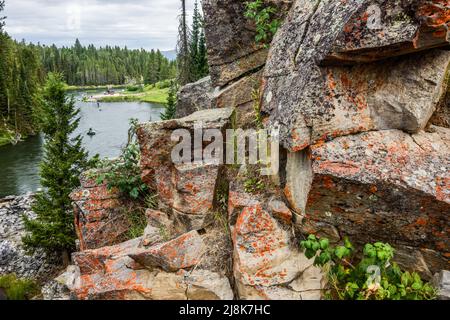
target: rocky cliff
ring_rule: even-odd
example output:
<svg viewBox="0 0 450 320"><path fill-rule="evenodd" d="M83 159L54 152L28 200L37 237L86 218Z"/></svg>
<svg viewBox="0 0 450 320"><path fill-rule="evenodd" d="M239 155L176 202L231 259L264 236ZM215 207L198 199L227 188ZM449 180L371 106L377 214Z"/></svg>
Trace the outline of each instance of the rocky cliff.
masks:
<svg viewBox="0 0 450 320"><path fill-rule="evenodd" d="M324 276L300 250L298 244L305 234L314 233L338 242L348 235L357 244L384 240L397 248L397 262L406 269L417 271L426 279L449 267L449 224L450 201L448 96L450 19L448 1L325 0L266 1L277 8L278 18L284 20L269 49L255 43L255 25L244 17L244 0L203 0L211 77L181 89L179 104L179 119L140 125L138 130L143 181L158 194L158 210L147 209L148 225L142 237L121 243L120 236L127 227L116 213L120 203L116 194L85 181L82 188L74 193L76 220L82 251L73 254L74 265L58 280L66 285L66 295L79 299L319 299L325 286ZM174 164L170 156L177 143L170 138L177 128L195 133L197 120L206 128L224 133L229 128L254 128L260 123L267 127L280 128L280 170L276 176L261 177L256 190L249 187L248 182L257 176L250 169L222 164ZM370 13L374 5L381 11L374 21ZM194 147L201 152L208 148L208 144Z"/></svg>

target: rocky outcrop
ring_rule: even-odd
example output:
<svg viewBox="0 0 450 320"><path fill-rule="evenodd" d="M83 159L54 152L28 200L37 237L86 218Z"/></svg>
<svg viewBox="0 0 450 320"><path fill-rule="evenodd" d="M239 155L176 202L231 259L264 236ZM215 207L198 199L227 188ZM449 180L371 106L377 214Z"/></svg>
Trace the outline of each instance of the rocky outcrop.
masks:
<svg viewBox="0 0 450 320"><path fill-rule="evenodd" d="M450 32L448 26L450 19L449 11L450 7L447 1L433 0L429 1L360 1L356 9L340 31L331 50L325 58L323 63L367 62L404 54L421 51L449 44L450 38Z"/></svg>
<svg viewBox="0 0 450 320"><path fill-rule="evenodd" d="M81 252L74 255L73 259L75 264L72 268L77 274L74 278L68 277L66 286L70 291L74 299L105 300L138 300L142 299L161 300L216 299L229 300L233 298L233 294L227 278L222 275L206 270L181 270L176 273L169 273L157 268L150 270L136 262L130 257L146 249L138 247L142 239L138 238L115 246Z"/></svg>
<svg viewBox="0 0 450 320"><path fill-rule="evenodd" d="M263 111L269 114L271 126L281 125L281 140L284 147L294 152L302 150L312 144L344 135L373 130L398 129L410 132L417 132L425 127L436 108L437 104L445 93L445 80L450 60L450 51L434 50L415 55L409 55L361 65L349 66L323 66L323 62L331 56L335 49L340 51L343 44L351 46L352 37L339 38L341 34L350 35L363 41L365 36L358 28L368 29L364 22L356 29L347 27L348 22L355 15L360 15L368 5L375 5L377 1L319 1L297 0L284 24L275 37L264 73L264 88ZM411 50L396 50L392 52L386 48L394 48L407 40L402 37L409 37L404 27L398 32L389 33L391 22L381 21L387 25L377 38L370 36L371 30L366 34L374 42L359 44L373 49L352 50L352 57L340 57L349 60L357 60L356 56L364 59L366 53L373 60L407 53ZM377 5L387 20L391 19L389 13L393 9L389 1L382 1ZM401 22L413 30L412 34L420 36L418 22L412 19ZM431 46L449 46L448 42L443 38L439 37ZM414 52L429 47L425 44ZM382 55L371 55L371 50ZM399 14L410 11L402 9ZM420 14L417 8L415 14Z"/></svg>
<svg viewBox="0 0 450 320"><path fill-rule="evenodd" d="M175 239L164 243L158 244L148 249L136 254L130 254L130 257L141 265L151 269L157 267L161 268L168 272L175 272L181 269L184 269L192 267L198 264L205 250L204 244L198 232L194 230Z"/></svg>
<svg viewBox="0 0 450 320"><path fill-rule="evenodd" d="M208 109L211 109L211 102L212 98L211 96L212 86L210 77L206 77L194 83L192 83L182 87L178 93L176 117L179 118L185 117L197 111Z"/></svg>
<svg viewBox="0 0 450 320"><path fill-rule="evenodd" d="M264 72L263 111L268 114L268 126L281 127L281 143L288 151L285 173L284 189L285 197L294 213L294 220L301 232L318 234L338 243L346 235L359 244L378 241L391 242L397 249L398 262L405 268L418 271L429 280L435 272L448 268L448 220L445 213L449 211L448 158L448 129L429 125L433 123L445 124L448 105L445 98L448 82L450 51L435 48L448 48L448 3L440 1L393 2L389 1L297 1L292 7L284 24L274 39ZM372 28L377 10L380 10L380 28Z"/></svg>
<svg viewBox="0 0 450 320"><path fill-rule="evenodd" d="M234 295L229 281L231 254L229 239L214 208L214 203L221 164L183 163L173 164L172 149L178 141L174 141L172 136L177 129L186 129L188 133L198 130L193 126L200 120L206 128L224 131L230 124L230 119L233 113L233 109L213 109L200 111L182 119L146 124L139 127L138 136L141 147L141 163L144 180L152 190L157 191L159 201L158 210L148 209L146 213L148 224L142 237L110 246L103 246L89 250L86 246L72 256L75 277L68 277L67 290L61 289L59 280L54 285L56 289L49 288L49 292L56 292L54 296L62 296L69 291L69 297L76 299L150 299L155 300L172 299L176 300L197 299L233 299ZM91 174L82 177L82 188L74 192L72 196L78 209L92 208L94 200L99 209L108 200L117 198L118 194L95 184ZM86 235L91 236L91 243L96 244L107 239L119 241L114 232L109 234L98 232L86 233L87 228L84 224L80 238L86 243ZM83 217L97 216L95 208L90 210ZM204 147L202 142L199 147L202 156ZM75 211L77 220L81 211ZM115 223L107 218L101 221Z"/></svg>
<svg viewBox="0 0 450 320"><path fill-rule="evenodd" d="M255 299L282 299L297 300L313 298L320 299L322 295L322 291L325 286L324 278L319 269L313 271L313 261L308 259L300 252L293 233L292 224L292 213L277 197L277 193L250 194L245 192L239 180L231 184L228 209L234 248L234 275L238 292L240 299L250 300Z"/></svg>
<svg viewBox="0 0 450 320"><path fill-rule="evenodd" d="M205 33L208 51L208 59L213 87L222 87L239 78L247 74L259 69L266 63L267 51L262 45L255 44L256 26L244 16L245 10L245 2L238 0L225 1L215 0L206 0L201 2L205 18ZM280 19L286 14L292 2L291 0L268 0L264 2L271 5L276 8Z"/></svg>
<svg viewBox="0 0 450 320"><path fill-rule="evenodd" d="M448 104L446 99L450 59L448 2L440 0L396 1L374 0L322 1L316 0L264 1L278 8L278 17L285 20L268 50L255 43L255 25L244 16L245 1L204 0L203 6L211 76L182 88L179 97L179 119L143 124L137 130L141 154L142 179L158 196L158 207L147 210L148 225L142 237L121 243L119 233L99 232L96 226L106 225L115 218L113 207L119 206L117 193L87 182L73 194L80 240L90 239L93 251L83 244L81 251L73 255L74 265L54 284L53 295L78 299L285 299L298 300L321 299L327 286L325 275L300 250L298 242L302 235L312 233L338 244L346 235L357 245L378 241L389 242L396 250L396 260L403 268L418 272L426 279L448 267L450 190L449 162L450 132L448 128ZM223 133L227 128L281 127L280 171L277 176L263 177L250 166L225 166L220 156L215 163L203 163L203 155L211 153L213 144L218 151L226 150L225 141L209 140L194 143L193 137L205 138L199 125ZM434 280L442 298L447 295L447 275L444 271ZM188 142L189 150L179 148L179 141ZM248 187L259 179L257 191ZM109 238L112 246L102 247Z"/></svg>
<svg viewBox="0 0 450 320"><path fill-rule="evenodd" d="M28 194L23 196L13 196L0 199L0 275L15 273L20 278L27 278L39 281L45 281L49 279L58 271L60 261L59 256L50 254L38 249L34 254L27 254L23 247L22 238L26 233L22 217L24 215L31 219L36 217L35 213L30 209L33 202L33 194Z"/></svg>
<svg viewBox="0 0 450 320"><path fill-rule="evenodd" d="M187 133L194 133L197 129L193 126L201 122L203 130L212 129L222 132L231 125L232 109L223 108L199 111L187 117L181 119L145 124L138 129L138 136L141 147L142 157L141 164L143 175L143 180L158 193L161 207L166 208L174 216L179 228L185 232L202 229L211 223L211 212L213 208L214 192L221 164L203 163L203 145L195 146L190 155L184 155L184 159L189 163L172 163L172 152L179 141L171 139L173 132L178 129L185 129ZM196 163L190 163L193 157L199 157ZM193 139L195 135L191 136L185 138ZM226 150L222 144L222 150ZM178 154L182 151L177 149Z"/></svg>
<svg viewBox="0 0 450 320"><path fill-rule="evenodd" d="M396 130L378 131L337 138L330 142L312 146L310 155L293 160L296 164L297 171L288 171L287 181L294 180L293 185L300 185L304 188L290 188L293 199L305 198L304 194L308 194L307 201L300 204L305 206L298 209L305 217L299 225L305 233L321 232L328 237L332 234L335 240L347 236L362 244L369 242L384 241L400 247L405 246L413 247L421 259L429 269L425 273L430 277L436 272L447 268L449 240L447 231L449 224L446 214L450 209L449 176L448 171L449 133L449 129L434 127L434 133L421 133L412 135Z"/></svg>
<svg viewBox="0 0 450 320"><path fill-rule="evenodd" d="M124 235L129 229L129 223L124 210L125 204L120 198L120 194L118 190L110 190L106 183L97 184L97 179L102 174L102 170L91 170L82 174L80 178L81 185L78 189L74 190L70 196L73 202L75 221L75 226L79 241L80 250L99 248L121 242Z"/></svg>

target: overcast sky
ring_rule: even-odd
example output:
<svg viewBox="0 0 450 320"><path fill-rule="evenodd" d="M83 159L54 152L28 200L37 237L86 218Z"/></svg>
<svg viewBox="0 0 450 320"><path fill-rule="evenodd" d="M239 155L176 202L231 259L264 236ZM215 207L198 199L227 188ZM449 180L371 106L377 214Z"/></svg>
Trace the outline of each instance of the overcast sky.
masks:
<svg viewBox="0 0 450 320"><path fill-rule="evenodd" d="M113 45L126 46L130 48L137 48L169 50L175 49L177 34L180 0L6 0L5 14L7 17L5 30L15 39L34 43L63 45L67 46L73 44L78 37L84 46L91 43L97 46ZM189 13L191 16L194 0L187 0Z"/></svg>

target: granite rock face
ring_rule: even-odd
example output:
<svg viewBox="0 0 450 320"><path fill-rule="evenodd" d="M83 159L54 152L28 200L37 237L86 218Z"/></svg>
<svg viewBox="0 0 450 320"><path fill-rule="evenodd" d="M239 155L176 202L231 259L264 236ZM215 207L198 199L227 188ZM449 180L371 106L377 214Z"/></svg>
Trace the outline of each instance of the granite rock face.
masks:
<svg viewBox="0 0 450 320"><path fill-rule="evenodd" d="M206 0L202 2L205 21L205 33L208 50L208 59L213 87L222 87L248 73L256 70L265 64L267 55L267 50L261 45L255 44L256 26L244 16L245 10L245 2L238 0L225 1L217 0ZM282 19L288 10L293 1L290 0L269 0L264 2L271 5L276 8L280 19Z"/></svg>
<svg viewBox="0 0 450 320"><path fill-rule="evenodd" d="M239 296L242 300L277 299L296 300L309 299L321 299L322 292L325 287L324 276L319 272L312 272L313 261L307 259L299 249L293 236L292 223L292 213L283 202L279 200L276 194L268 195L261 194L257 195L246 193L240 182L233 182L230 187L229 203L228 207L229 213L229 221L233 240L234 266L234 276Z"/></svg>
<svg viewBox="0 0 450 320"><path fill-rule="evenodd" d="M448 26L450 22L450 6L448 2L439 0L423 1L363 1L357 10L345 24L337 38L331 51L325 58L323 63L370 62L381 59L448 45L450 38L450 32Z"/></svg>
<svg viewBox="0 0 450 320"><path fill-rule="evenodd" d="M101 174L101 170L91 170L82 174L80 178L81 186L72 192L70 196L73 203L75 222L75 226L79 241L80 250L93 249L118 243L122 241L124 235L128 230L130 225L124 210L125 204L120 198L120 194L118 190L109 190L106 183L97 184L97 177Z"/></svg>
<svg viewBox="0 0 450 320"><path fill-rule="evenodd" d="M137 254L131 254L130 257L140 264L148 268L160 267L168 272L175 272L181 269L184 269L192 267L198 264L203 254L206 249L200 236L196 231L192 231L173 240L153 246L146 250Z"/></svg>
<svg viewBox="0 0 450 320"><path fill-rule="evenodd" d="M450 272L448 271L441 271L440 273L435 275L434 282L436 288L438 288L438 298L441 300L450 300Z"/></svg>
<svg viewBox="0 0 450 320"><path fill-rule="evenodd" d="M70 268L76 271L76 277L67 279L66 287L70 289L71 296L75 299L84 300L180 300L197 299L202 300L215 299L230 300L234 297L228 279L221 274L205 270L181 270L176 273L169 273L157 268L150 270L134 261L130 256L137 255L145 249L138 247L141 239L137 238L115 246L81 252L74 255L73 259L75 264Z"/></svg>
<svg viewBox="0 0 450 320"><path fill-rule="evenodd" d="M205 110L196 112L185 118L142 125L138 130L138 136L142 154L141 164L143 175L143 180L158 193L161 206L170 211L175 218L181 229L185 232L202 229L210 224L216 183L221 164L202 163L204 148L204 144L197 146L192 142L194 147L190 150L193 158L199 150L201 158L197 163L191 163L191 157L186 158L188 163L173 163L172 158L172 153L179 140L174 141L170 138L176 129L184 129L191 133L189 138L193 140L195 135L199 130L195 128L196 124L202 122L203 130L212 129L222 132L231 125L232 109L228 108L217 109ZM198 133L202 138L204 133ZM222 144L222 150L226 150Z"/></svg>
<svg viewBox="0 0 450 320"><path fill-rule="evenodd" d="M211 81L211 77L206 77L194 83L188 84L182 87L178 93L177 109L176 114L176 118L181 118L189 115L197 111L204 110L212 108L211 95L212 88Z"/></svg>
<svg viewBox="0 0 450 320"><path fill-rule="evenodd" d="M448 267L448 249L450 245L448 233L449 223L447 215L450 209L449 174L449 130L444 128L435 128L435 133L422 132L412 135L396 130L377 131L337 138L330 142L312 146L310 158L313 179L306 178L312 175L299 170L288 180L294 180L296 184L303 185L310 190L306 201L301 211L304 215L304 223L300 225L305 233L316 233L322 231L324 225L335 227L340 238L347 236L361 244L379 241L389 242L395 246L412 246L424 260L432 274ZM304 189L298 189L298 193L294 193L294 199L305 195ZM309 172L309 168L303 165L303 170Z"/></svg>
<svg viewBox="0 0 450 320"><path fill-rule="evenodd" d="M403 41L402 37L407 37L407 32L398 32L390 36L389 28L376 39L368 35L369 39L375 39L373 43L364 43L365 35L358 31L360 27L368 30L364 25L355 29L349 28L346 24L355 14L359 16L367 5L377 1L320 1L298 0L293 6L284 24L275 37L264 72L263 111L269 115L269 126L281 126L281 141L284 147L293 152L302 150L312 144L344 135L373 130L398 129L410 132L417 132L425 127L445 92L445 79L450 61L450 52L438 49L414 55L391 57L411 52L399 50L385 54L389 59L351 66L324 66L324 61L330 57L334 50L343 50L342 45L353 45L351 39L339 37L344 33L345 36L351 35L362 41L357 45L371 47L372 49L353 50L352 57L340 57L349 60L356 60L356 54L363 59L366 52L374 61L382 58L370 54L370 50L381 53ZM390 12L391 2L385 1L380 4L380 10ZM439 40L430 47L449 46L448 41ZM401 23L409 23L413 29L419 32L414 21L406 19ZM421 49L428 48L425 44Z"/></svg>

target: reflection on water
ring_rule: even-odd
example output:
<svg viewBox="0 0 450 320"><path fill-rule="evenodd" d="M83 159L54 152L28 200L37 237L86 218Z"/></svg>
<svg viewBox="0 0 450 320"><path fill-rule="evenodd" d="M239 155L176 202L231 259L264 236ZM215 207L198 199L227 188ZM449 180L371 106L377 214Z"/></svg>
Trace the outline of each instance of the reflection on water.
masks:
<svg viewBox="0 0 450 320"><path fill-rule="evenodd" d="M80 109L81 123L76 133L83 136L85 148L92 156L98 153L102 157L117 157L120 153L121 148L126 144L130 118L136 118L141 122L154 121L159 120L163 106L155 104L134 102L112 103L100 103L100 107L95 103L76 102ZM36 191L39 187L39 164L43 155L43 140L41 136L35 136L15 146L11 145L0 147L0 197L23 194L29 191ZM91 137L87 134L91 127L97 134Z"/></svg>
<svg viewBox="0 0 450 320"><path fill-rule="evenodd" d="M0 197L8 195L17 195L25 193L29 191L35 191L39 184L39 177L37 173L39 172L39 164L42 158L43 152L43 140L41 136L38 136L29 138L25 141L20 143L15 146L9 145L0 147L0 165L1 169L0 182Z"/></svg>

